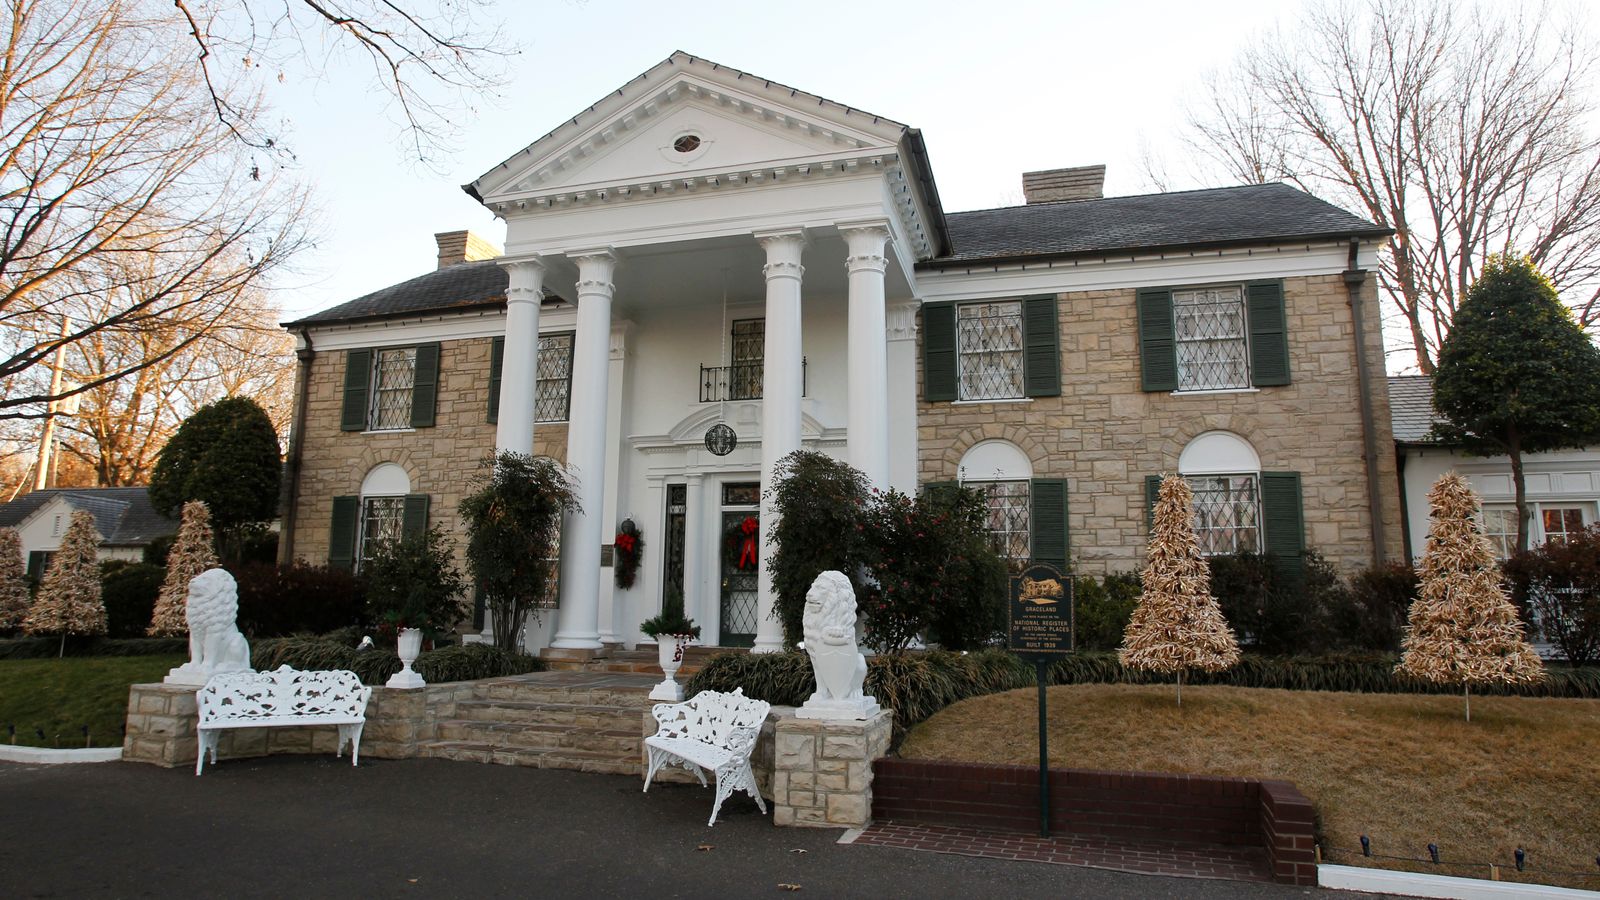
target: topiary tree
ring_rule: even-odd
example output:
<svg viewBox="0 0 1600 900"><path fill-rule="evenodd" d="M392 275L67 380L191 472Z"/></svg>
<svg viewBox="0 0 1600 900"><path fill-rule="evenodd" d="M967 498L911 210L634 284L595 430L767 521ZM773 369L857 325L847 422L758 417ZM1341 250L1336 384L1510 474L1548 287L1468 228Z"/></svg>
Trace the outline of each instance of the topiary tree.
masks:
<svg viewBox="0 0 1600 900"><path fill-rule="evenodd" d="M767 563L776 595L775 610L783 624L785 639L791 646L802 639L801 620L807 591L819 573L832 570L847 574L861 588L859 576L863 563L861 512L873 495L870 482L862 472L824 453L801 450L780 459L767 492L778 520L767 535L773 549Z"/></svg>
<svg viewBox="0 0 1600 900"><path fill-rule="evenodd" d="M1193 528L1192 491L1183 477L1168 475L1161 482L1147 554L1147 565L1141 574L1142 592L1126 629L1119 657L1124 667L1158 673L1177 673L1177 701L1181 707L1181 687L1184 673L1189 670L1213 672L1230 668L1239 661L1238 643L1210 589L1209 567L1200 552Z"/></svg>
<svg viewBox="0 0 1600 900"><path fill-rule="evenodd" d="M0 632L11 632L20 628L30 608L31 598L26 575L26 567L22 554L20 537L17 531L11 528L0 528Z"/></svg>
<svg viewBox="0 0 1600 900"><path fill-rule="evenodd" d="M205 502L194 500L183 503L180 527L176 540L167 556L166 573L147 633L152 636L184 636L188 634L186 610L189 581L201 573L218 565L209 509Z"/></svg>
<svg viewBox="0 0 1600 900"><path fill-rule="evenodd" d="M1600 351L1582 329L1550 283L1525 256L1506 254L1491 256L1455 314L1450 333L1441 347L1434 382L1434 407L1445 421L1434 429L1439 438L1482 456L1504 454L1510 457L1518 518L1517 547L1525 551L1529 545L1528 511L1523 466L1523 454L1578 447L1600 440Z"/></svg>
<svg viewBox="0 0 1600 900"><path fill-rule="evenodd" d="M432 640L453 629L469 612L464 580L455 566L445 533L436 525L412 537L381 542L363 563L361 576L365 582L369 618L393 629L419 628Z"/></svg>
<svg viewBox="0 0 1600 900"><path fill-rule="evenodd" d="M107 615L101 599L100 569L97 561L99 540L93 516L88 511L78 510L72 514L69 526L44 576L36 599L22 626L27 633L38 635L61 635L61 644L57 655L63 655L67 635L101 635L107 631Z"/></svg>
<svg viewBox="0 0 1600 900"><path fill-rule="evenodd" d="M482 462L473 492L462 499L458 509L468 528L467 563L472 579L481 592L490 615L496 646L515 653L528 616L546 596L555 576L554 566L563 514L581 509L564 468L553 459L504 451Z"/></svg>
<svg viewBox="0 0 1600 900"><path fill-rule="evenodd" d="M1418 597L1411 607L1397 672L1437 684L1462 684L1467 718L1470 722L1470 687L1474 684L1515 684L1539 681L1543 676L1542 662L1524 638L1522 623L1503 586L1490 543L1478 527L1479 502L1464 477L1451 471L1440 478L1430 491L1431 525L1421 566Z"/></svg>
<svg viewBox="0 0 1600 900"><path fill-rule="evenodd" d="M236 559L241 528L250 524L270 520L276 516L281 473L281 453L277 434L264 410L250 398L236 397L211 402L188 417L161 452L150 480L149 493L156 510L174 517L184 502L202 500L209 506L225 558Z"/></svg>

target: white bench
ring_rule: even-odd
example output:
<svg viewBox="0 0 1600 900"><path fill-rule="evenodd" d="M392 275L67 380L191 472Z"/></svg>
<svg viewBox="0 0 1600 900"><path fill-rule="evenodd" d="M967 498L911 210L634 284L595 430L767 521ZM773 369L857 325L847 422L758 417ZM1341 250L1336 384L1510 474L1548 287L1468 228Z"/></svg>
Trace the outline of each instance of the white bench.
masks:
<svg viewBox="0 0 1600 900"><path fill-rule="evenodd" d="M218 740L223 729L258 727L284 727L314 725L337 725L339 734L336 756L341 756L347 742L352 745L352 766L357 764L365 710L372 691L349 670L299 671L286 665L269 672L237 672L212 676L197 694L199 710L197 776L201 774L208 750L215 765Z"/></svg>
<svg viewBox="0 0 1600 900"><path fill-rule="evenodd" d="M706 786L703 770L713 771L716 781L716 797L708 826L714 825L723 802L735 790L742 790L751 795L764 815L767 809L757 787L749 760L770 709L769 703L745 697L741 687L730 693L703 691L688 701L674 704L655 704L651 713L658 723L657 734L644 739L648 756L648 771L644 786L646 792L656 772L664 766L676 766L692 772Z"/></svg>

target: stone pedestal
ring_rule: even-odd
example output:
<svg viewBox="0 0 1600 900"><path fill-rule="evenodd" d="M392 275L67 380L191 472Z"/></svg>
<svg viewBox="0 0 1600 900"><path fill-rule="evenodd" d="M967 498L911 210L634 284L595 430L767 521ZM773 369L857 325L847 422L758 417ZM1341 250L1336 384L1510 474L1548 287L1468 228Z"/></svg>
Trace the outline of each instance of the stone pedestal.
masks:
<svg viewBox="0 0 1600 900"><path fill-rule="evenodd" d="M776 717L771 791L774 807L774 824L781 826L824 827L863 827L871 820L873 761L887 754L891 739L893 711L882 710L864 721L803 719L791 714Z"/></svg>

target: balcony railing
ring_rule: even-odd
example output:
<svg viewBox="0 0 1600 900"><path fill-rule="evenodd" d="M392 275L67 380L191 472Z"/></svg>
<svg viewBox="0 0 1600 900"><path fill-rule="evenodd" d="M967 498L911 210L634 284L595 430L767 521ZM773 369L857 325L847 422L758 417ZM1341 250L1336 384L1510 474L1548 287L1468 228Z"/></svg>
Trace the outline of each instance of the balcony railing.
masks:
<svg viewBox="0 0 1600 900"><path fill-rule="evenodd" d="M763 398L763 363L756 362L713 367L699 366L700 402L704 403L728 400L750 400ZM802 358L802 396L807 395L807 360Z"/></svg>

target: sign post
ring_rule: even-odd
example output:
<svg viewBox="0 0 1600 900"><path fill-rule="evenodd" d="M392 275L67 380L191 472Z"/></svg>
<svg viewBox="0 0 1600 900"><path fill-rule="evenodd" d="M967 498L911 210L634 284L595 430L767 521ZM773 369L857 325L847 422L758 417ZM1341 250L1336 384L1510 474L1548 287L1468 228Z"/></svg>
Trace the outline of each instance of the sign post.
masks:
<svg viewBox="0 0 1600 900"><path fill-rule="evenodd" d="M1049 836L1049 763L1047 737L1048 712L1046 691L1050 664L1058 657L1073 651L1074 619L1072 582L1055 567L1036 563L1011 580L1008 622L1008 649L1035 664L1038 696L1040 836Z"/></svg>

